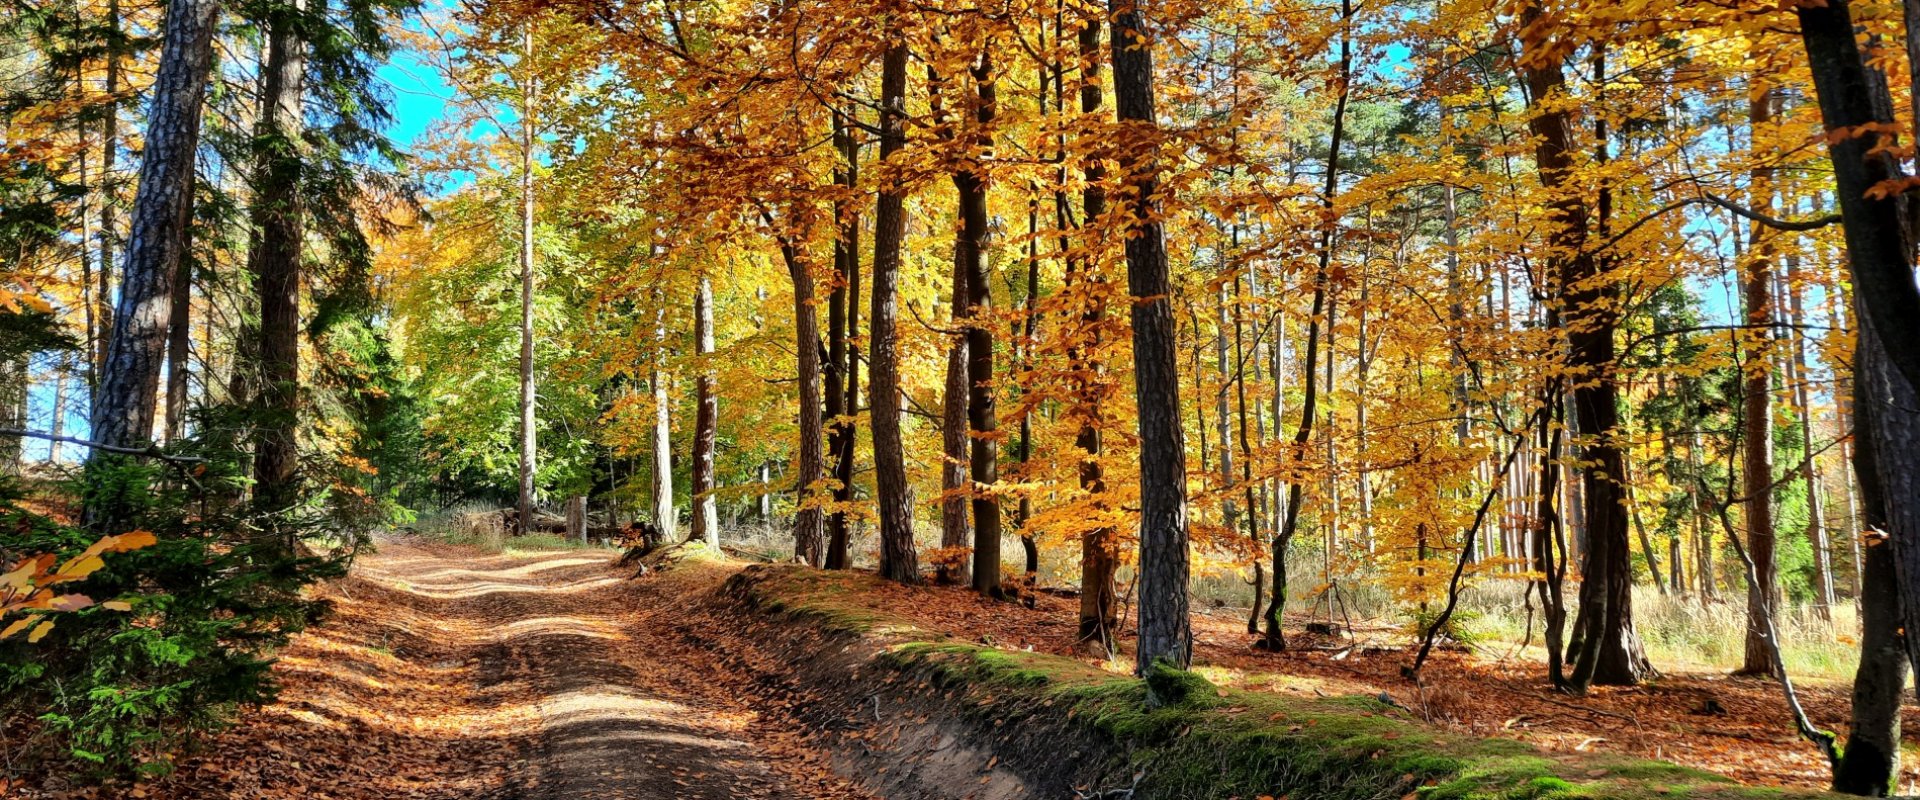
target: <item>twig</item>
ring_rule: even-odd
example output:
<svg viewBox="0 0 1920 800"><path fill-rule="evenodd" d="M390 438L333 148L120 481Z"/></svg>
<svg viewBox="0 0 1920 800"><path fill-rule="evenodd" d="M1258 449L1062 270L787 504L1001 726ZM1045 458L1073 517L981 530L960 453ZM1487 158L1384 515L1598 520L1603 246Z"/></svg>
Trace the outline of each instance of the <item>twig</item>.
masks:
<svg viewBox="0 0 1920 800"><path fill-rule="evenodd" d="M1641 728L1641 722L1633 715L1599 709L1559 700L1544 694L1530 694L1536 699L1554 705L1591 714L1616 718L1632 723L1637 728Z"/></svg>

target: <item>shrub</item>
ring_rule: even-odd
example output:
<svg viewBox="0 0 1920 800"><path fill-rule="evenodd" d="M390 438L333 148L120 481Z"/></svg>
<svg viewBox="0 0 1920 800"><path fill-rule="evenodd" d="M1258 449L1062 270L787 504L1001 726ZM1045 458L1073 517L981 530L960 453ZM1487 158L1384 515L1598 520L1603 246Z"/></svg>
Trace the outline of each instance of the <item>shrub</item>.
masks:
<svg viewBox="0 0 1920 800"><path fill-rule="evenodd" d="M300 509L266 517L251 512L242 498L241 460L201 454L205 461L164 465L101 457L53 494L114 508L115 526L153 532L153 544L113 556L83 579L62 584L61 589L94 598L117 598L113 608L98 606L67 614L35 644L20 636L0 642L0 718L12 730L31 719L38 722L33 755L62 754L92 766L92 772L150 774L168 771L176 754L202 733L223 726L235 708L271 699L270 652L325 611L324 603L303 596L303 587L340 572L351 547L330 546L316 553L308 545L325 520ZM10 563L27 554L51 554L63 560L84 552L100 536L42 505L25 503L16 486L0 486L0 559Z"/></svg>

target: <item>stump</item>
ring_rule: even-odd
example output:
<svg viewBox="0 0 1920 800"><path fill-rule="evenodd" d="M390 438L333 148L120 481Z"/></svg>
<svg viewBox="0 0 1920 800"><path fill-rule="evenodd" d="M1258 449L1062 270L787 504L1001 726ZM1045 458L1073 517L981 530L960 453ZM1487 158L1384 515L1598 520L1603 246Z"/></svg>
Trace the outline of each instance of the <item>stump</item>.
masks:
<svg viewBox="0 0 1920 800"><path fill-rule="evenodd" d="M588 536L586 500L585 496L574 496L567 500L565 508L565 534L568 539L577 539L583 543L587 542Z"/></svg>

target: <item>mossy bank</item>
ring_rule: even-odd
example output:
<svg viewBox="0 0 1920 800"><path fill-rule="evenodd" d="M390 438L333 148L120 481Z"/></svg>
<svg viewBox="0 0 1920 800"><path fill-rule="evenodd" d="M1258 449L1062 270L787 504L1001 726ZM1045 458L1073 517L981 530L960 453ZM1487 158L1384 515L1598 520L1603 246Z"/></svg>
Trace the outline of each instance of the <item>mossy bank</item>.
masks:
<svg viewBox="0 0 1920 800"><path fill-rule="evenodd" d="M1069 658L999 648L930 632L887 610L902 591L869 575L767 565L746 568L723 585L721 600L746 608L768 680L786 684L796 712L834 748L834 767L885 797L988 800L1019 798L1292 798L1296 800L1532 800L1536 798L1814 798L1818 793L1741 786L1727 778L1663 762L1614 756L1547 754L1514 739L1469 739L1427 727L1394 706L1372 697L1295 698L1218 688L1196 674L1163 668L1145 680L1121 677Z"/></svg>

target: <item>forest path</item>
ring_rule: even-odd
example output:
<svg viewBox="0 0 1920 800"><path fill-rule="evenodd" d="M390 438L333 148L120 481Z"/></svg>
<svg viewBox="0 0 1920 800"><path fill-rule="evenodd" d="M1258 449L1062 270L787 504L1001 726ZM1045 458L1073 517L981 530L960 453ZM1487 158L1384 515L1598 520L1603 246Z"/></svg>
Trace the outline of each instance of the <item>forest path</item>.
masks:
<svg viewBox="0 0 1920 800"><path fill-rule="evenodd" d="M694 600L659 582L635 583L622 579L605 551L563 551L491 555L391 542L357 566L358 579L384 585L419 599L413 607L445 620L438 630L483 632L488 641L478 644L476 678L482 685L519 684L532 692L531 714L539 732L529 755L534 771L519 794L528 798L604 798L608 800L795 796L751 738L748 730L757 715L713 681L719 675L708 658L684 642L675 629Z"/></svg>

